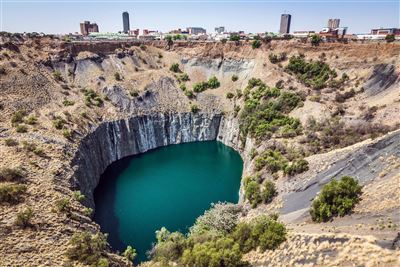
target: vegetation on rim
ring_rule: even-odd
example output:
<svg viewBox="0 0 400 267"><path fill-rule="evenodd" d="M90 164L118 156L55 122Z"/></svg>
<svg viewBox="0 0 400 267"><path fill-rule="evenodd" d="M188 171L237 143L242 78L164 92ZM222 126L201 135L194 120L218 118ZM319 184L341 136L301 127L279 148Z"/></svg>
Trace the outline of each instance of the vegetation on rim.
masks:
<svg viewBox="0 0 400 267"><path fill-rule="evenodd" d="M312 203L310 211L311 216L313 221L320 222L324 222L330 219L335 216L343 216L351 212L354 207L360 200L361 191L362 187L358 183L358 181L353 178L349 176L344 176L338 181L334 179L329 183L324 186L321 191Z"/></svg>
<svg viewBox="0 0 400 267"><path fill-rule="evenodd" d="M152 260L165 264L174 263L192 266L243 266L249 264L242 260L243 255L251 250L259 248L262 251L274 249L286 240L286 229L284 225L277 221L277 217L260 216L248 223L238 222L238 216L241 212L240 206L227 203L218 203L199 217L187 236L179 232L169 232L165 227L156 232L157 243L150 253Z"/></svg>

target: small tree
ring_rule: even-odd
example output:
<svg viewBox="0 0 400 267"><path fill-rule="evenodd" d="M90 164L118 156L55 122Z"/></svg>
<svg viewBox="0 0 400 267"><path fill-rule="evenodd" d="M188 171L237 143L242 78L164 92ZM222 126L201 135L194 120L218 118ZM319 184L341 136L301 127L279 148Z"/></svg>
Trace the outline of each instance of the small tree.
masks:
<svg viewBox="0 0 400 267"><path fill-rule="evenodd" d="M196 104L192 104L191 107L191 112L193 113L197 113L200 109Z"/></svg>
<svg viewBox="0 0 400 267"><path fill-rule="evenodd" d="M174 42L173 43L173 39L172 36L169 35L165 37L166 43L167 41L168 50L172 48L170 47L172 47Z"/></svg>
<svg viewBox="0 0 400 267"><path fill-rule="evenodd" d="M177 63L173 63L170 68L170 71L177 73L180 72L179 64Z"/></svg>
<svg viewBox="0 0 400 267"><path fill-rule="evenodd" d="M320 222L327 221L334 216L343 216L349 213L354 208L355 204L359 202L362 188L355 179L349 176L343 176L340 181L334 180L327 184L323 187L320 193L314 200L311 207L310 212L313 221Z"/></svg>
<svg viewBox="0 0 400 267"><path fill-rule="evenodd" d="M107 266L108 260L104 258L105 252L107 245L107 236L101 233L93 235L89 232L85 231L87 232L76 233L73 235L69 243L70 245L66 252L66 256L71 260L75 260L87 265L98 266Z"/></svg>
<svg viewBox="0 0 400 267"><path fill-rule="evenodd" d="M267 180L264 184L264 188L261 194L262 195L262 199L264 203L268 203L271 202L274 197L275 195L276 197L277 191L275 185L271 180Z"/></svg>
<svg viewBox="0 0 400 267"><path fill-rule="evenodd" d="M319 35L315 34L311 36L311 42L312 46L319 46L319 45L321 41L321 37Z"/></svg>
<svg viewBox="0 0 400 267"><path fill-rule="evenodd" d="M385 39L387 43L394 42L395 40L395 35L393 34L390 34L386 35Z"/></svg>
<svg viewBox="0 0 400 267"><path fill-rule="evenodd" d="M15 225L25 228L31 225L31 219L33 218L34 214L33 210L29 207L26 209L18 213L14 223L15 223Z"/></svg>
<svg viewBox="0 0 400 267"><path fill-rule="evenodd" d="M218 88L220 85L220 83L216 77L217 76L212 76L208 81L208 87L212 89Z"/></svg>
<svg viewBox="0 0 400 267"><path fill-rule="evenodd" d="M261 41L257 39L258 40L253 40L252 44L252 48L255 49L259 48L261 45Z"/></svg>
<svg viewBox="0 0 400 267"><path fill-rule="evenodd" d="M230 36L230 41L235 41L236 42L240 41L240 36L236 34L234 34Z"/></svg>
<svg viewBox="0 0 400 267"><path fill-rule="evenodd" d="M232 78L231 78L233 82L236 82L237 81L239 77L236 75L232 75Z"/></svg>
<svg viewBox="0 0 400 267"><path fill-rule="evenodd" d="M123 255L128 261L133 262L136 257L137 257L137 253L135 249L131 246L127 246L126 250L123 253Z"/></svg>

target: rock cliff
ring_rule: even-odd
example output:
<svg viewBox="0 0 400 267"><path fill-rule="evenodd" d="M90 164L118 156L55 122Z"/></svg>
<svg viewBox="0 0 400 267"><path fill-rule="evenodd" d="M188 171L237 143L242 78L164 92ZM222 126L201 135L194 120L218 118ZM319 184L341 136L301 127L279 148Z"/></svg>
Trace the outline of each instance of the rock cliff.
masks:
<svg viewBox="0 0 400 267"><path fill-rule="evenodd" d="M87 206L94 207L93 192L99 181L101 175L110 164L124 157L139 154L158 147L189 142L202 141L217 140L240 151L239 144L238 125L235 119L229 119L223 118L221 114L191 113L157 113L159 114L130 117L132 118L106 122L102 123L84 138L82 140L73 161L74 169L75 170L72 179L74 186L80 189L88 198Z"/></svg>

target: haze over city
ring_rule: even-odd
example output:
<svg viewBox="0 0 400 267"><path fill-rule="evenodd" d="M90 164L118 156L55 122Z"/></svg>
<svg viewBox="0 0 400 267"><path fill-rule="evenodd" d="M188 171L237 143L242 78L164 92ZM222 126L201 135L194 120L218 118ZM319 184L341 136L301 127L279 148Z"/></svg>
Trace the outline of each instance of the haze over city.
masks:
<svg viewBox="0 0 400 267"><path fill-rule="evenodd" d="M300 1L296 0L286 1L164 1L93 1L87 0L83 1L73 0L38 1L2 0L1 5L1 31L18 32L70 33L79 32L79 22L89 20L97 23L101 32L117 32L122 30L121 11L129 11L131 28L158 30L164 32L174 29L192 26L203 27L209 32L213 31L214 27L222 25L228 30L237 31L242 30L246 32L275 32L279 30L280 17L281 13L290 13L292 17L291 31L306 30L319 30L326 25L328 18L337 17L341 19L341 25L348 27L348 32L357 33L369 32L371 28L388 27L399 27L399 1L393 1Z"/></svg>

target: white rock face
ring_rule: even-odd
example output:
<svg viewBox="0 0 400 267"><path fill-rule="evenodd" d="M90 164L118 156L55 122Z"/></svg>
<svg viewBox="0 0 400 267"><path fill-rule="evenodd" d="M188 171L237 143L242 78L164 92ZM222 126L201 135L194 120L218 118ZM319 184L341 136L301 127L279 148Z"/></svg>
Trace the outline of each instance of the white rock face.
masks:
<svg viewBox="0 0 400 267"><path fill-rule="evenodd" d="M94 209L93 192L99 181L101 175L110 164L124 157L141 153L158 147L175 144L198 141L218 140L240 152L238 120L234 118L226 119L220 114L190 113L170 113L168 114L157 114L134 117L127 119L102 123L82 140L77 153L73 161L75 172L71 182L87 196L89 206ZM246 157L241 156L244 158L244 170L246 167Z"/></svg>

